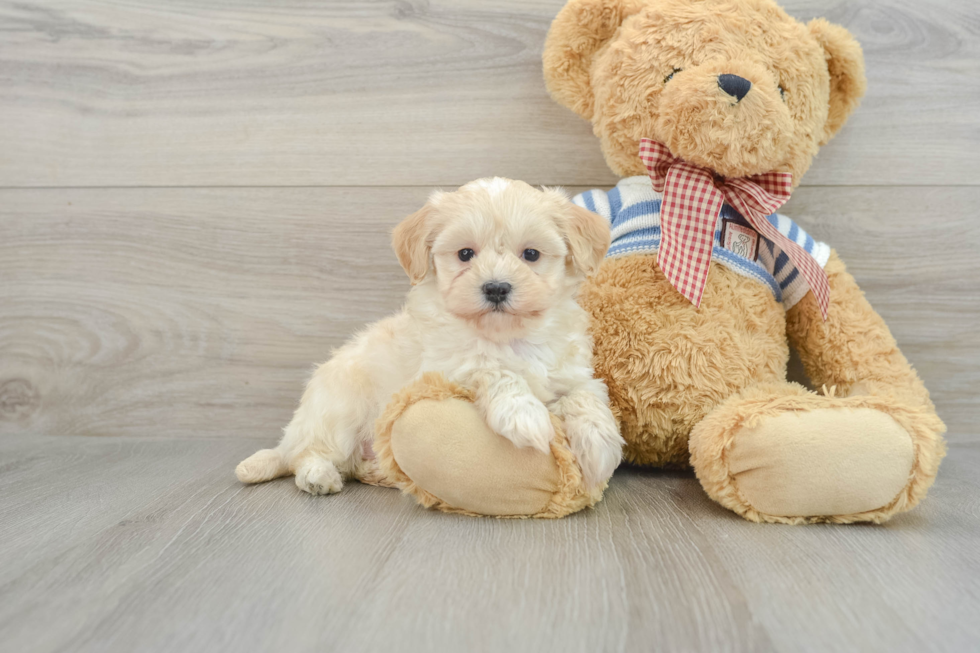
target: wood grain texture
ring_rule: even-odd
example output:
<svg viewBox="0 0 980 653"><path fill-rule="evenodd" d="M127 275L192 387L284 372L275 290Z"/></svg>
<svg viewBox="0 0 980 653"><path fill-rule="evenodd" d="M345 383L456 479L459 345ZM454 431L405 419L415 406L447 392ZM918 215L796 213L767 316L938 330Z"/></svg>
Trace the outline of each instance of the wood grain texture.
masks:
<svg viewBox="0 0 980 653"><path fill-rule="evenodd" d="M119 435L159 428L168 435L264 435L277 432L286 423L307 375L356 329L397 309L410 285L390 250L388 232L395 223L422 204L427 194L423 189L378 189L360 190L123 190L6 191L0 202L0 278L0 356L4 361L0 391L6 394L3 429L36 428L46 433Z"/></svg>
<svg viewBox="0 0 980 653"><path fill-rule="evenodd" d="M122 652L246 650L333 651L669 651L789 651L804 645L808 651L969 651L980 647L975 611L980 585L980 506L976 473L980 457L978 445L955 445L930 496L919 508L882 526L759 526L710 503L691 474L620 469L600 507L554 522L477 519L424 511L394 490L350 484L340 495L315 498L297 491L290 478L255 487L240 486L231 474L235 463L259 443L249 440L102 438L32 436L0 437L0 626L5 650Z"/></svg>
<svg viewBox="0 0 980 653"><path fill-rule="evenodd" d="M588 124L549 100L541 78L540 54L546 30L564 0L431 2L398 0L292 0L286 4L247 0L131 0L67 0L56 3L21 0L0 5L0 186L456 185L491 173L546 184L614 184ZM840 135L825 148L803 183L814 185L979 184L980 175L980 6L971 0L880 0L857 3L834 0L787 0L783 6L801 21L820 15L847 26L864 46L870 83L866 101Z"/></svg>
<svg viewBox="0 0 980 653"><path fill-rule="evenodd" d="M350 189L85 189L0 191L0 417L0 433L119 435L273 437L289 419L311 367L363 325L397 309L410 285L390 249L388 233L398 221L424 203L425 188ZM900 189L864 188L804 188L786 208L810 233L835 245L929 387L954 441L975 432L977 388L980 384L980 291L975 284L980 275L980 227L971 208L980 205L980 188ZM923 214L942 216L942 231L922 219Z"/></svg>

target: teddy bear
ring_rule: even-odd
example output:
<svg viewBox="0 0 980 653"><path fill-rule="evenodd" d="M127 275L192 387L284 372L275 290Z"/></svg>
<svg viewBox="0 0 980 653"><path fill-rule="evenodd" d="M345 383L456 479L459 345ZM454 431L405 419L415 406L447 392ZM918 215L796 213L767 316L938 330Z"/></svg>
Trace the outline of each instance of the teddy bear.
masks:
<svg viewBox="0 0 980 653"><path fill-rule="evenodd" d="M748 520L791 524L881 522L920 503L932 483L945 452L944 427L923 384L835 251L777 212L807 171L819 148L838 132L866 90L862 49L845 29L820 19L800 24L771 0L570 0L552 23L543 54L545 84L554 99L591 123L608 166L623 179L613 189L587 191L573 201L609 220L613 243L598 273L585 282L579 300L592 316L595 373L604 380L626 444L624 460L645 467L691 467L710 498ZM559 517L599 501L602 489L585 489L559 432L551 459L518 465L507 456L531 455L506 445L479 420L465 391L428 377L396 399L378 426L381 475L430 506L475 514ZM797 350L816 392L786 380L790 346ZM448 472L420 461L448 458L465 459ZM474 441L495 444L471 456Z"/></svg>

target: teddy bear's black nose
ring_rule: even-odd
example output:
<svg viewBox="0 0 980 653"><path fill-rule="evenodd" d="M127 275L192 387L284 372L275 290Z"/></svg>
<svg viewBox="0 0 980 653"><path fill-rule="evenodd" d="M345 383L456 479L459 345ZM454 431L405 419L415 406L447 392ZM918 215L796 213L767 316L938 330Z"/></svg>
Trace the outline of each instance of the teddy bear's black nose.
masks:
<svg viewBox="0 0 980 653"><path fill-rule="evenodd" d="M718 85L724 92L734 97L739 101L748 93L752 85L750 81L737 75L729 74L722 74L718 76Z"/></svg>

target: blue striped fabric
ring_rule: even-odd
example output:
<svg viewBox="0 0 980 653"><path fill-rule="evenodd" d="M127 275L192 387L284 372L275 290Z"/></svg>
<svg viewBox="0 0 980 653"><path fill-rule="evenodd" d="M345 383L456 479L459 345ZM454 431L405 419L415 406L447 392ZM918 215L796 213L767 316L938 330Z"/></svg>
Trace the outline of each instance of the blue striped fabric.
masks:
<svg viewBox="0 0 980 653"><path fill-rule="evenodd" d="M776 300L789 309L809 291L806 282L784 252L771 241L759 235L733 207L726 203L722 207L715 233L715 243L712 254L713 260L743 275L767 285ZM649 176L637 176L623 179L611 191L589 190L576 196L572 201L610 220L612 243L607 256L616 257L639 253L655 253L659 248L661 237L660 220L661 194L653 190ZM790 219L780 214L771 214L767 219L783 234L809 252L824 267L831 253L828 244L816 241ZM748 229L757 236L757 253L755 261L722 245L722 226L727 221L743 229Z"/></svg>

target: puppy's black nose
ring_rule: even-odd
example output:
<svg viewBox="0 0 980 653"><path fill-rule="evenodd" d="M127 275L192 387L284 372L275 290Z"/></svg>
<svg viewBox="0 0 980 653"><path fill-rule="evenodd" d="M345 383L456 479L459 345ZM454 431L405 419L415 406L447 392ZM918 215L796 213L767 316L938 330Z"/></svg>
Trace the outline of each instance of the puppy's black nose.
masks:
<svg viewBox="0 0 980 653"><path fill-rule="evenodd" d="M734 97L739 101L748 93L752 85L750 81L737 75L727 74L722 74L718 76L718 85L724 92Z"/></svg>
<svg viewBox="0 0 980 653"><path fill-rule="evenodd" d="M505 301L512 288L511 283L492 281L484 284L482 288L484 295L488 301L496 305Z"/></svg>

